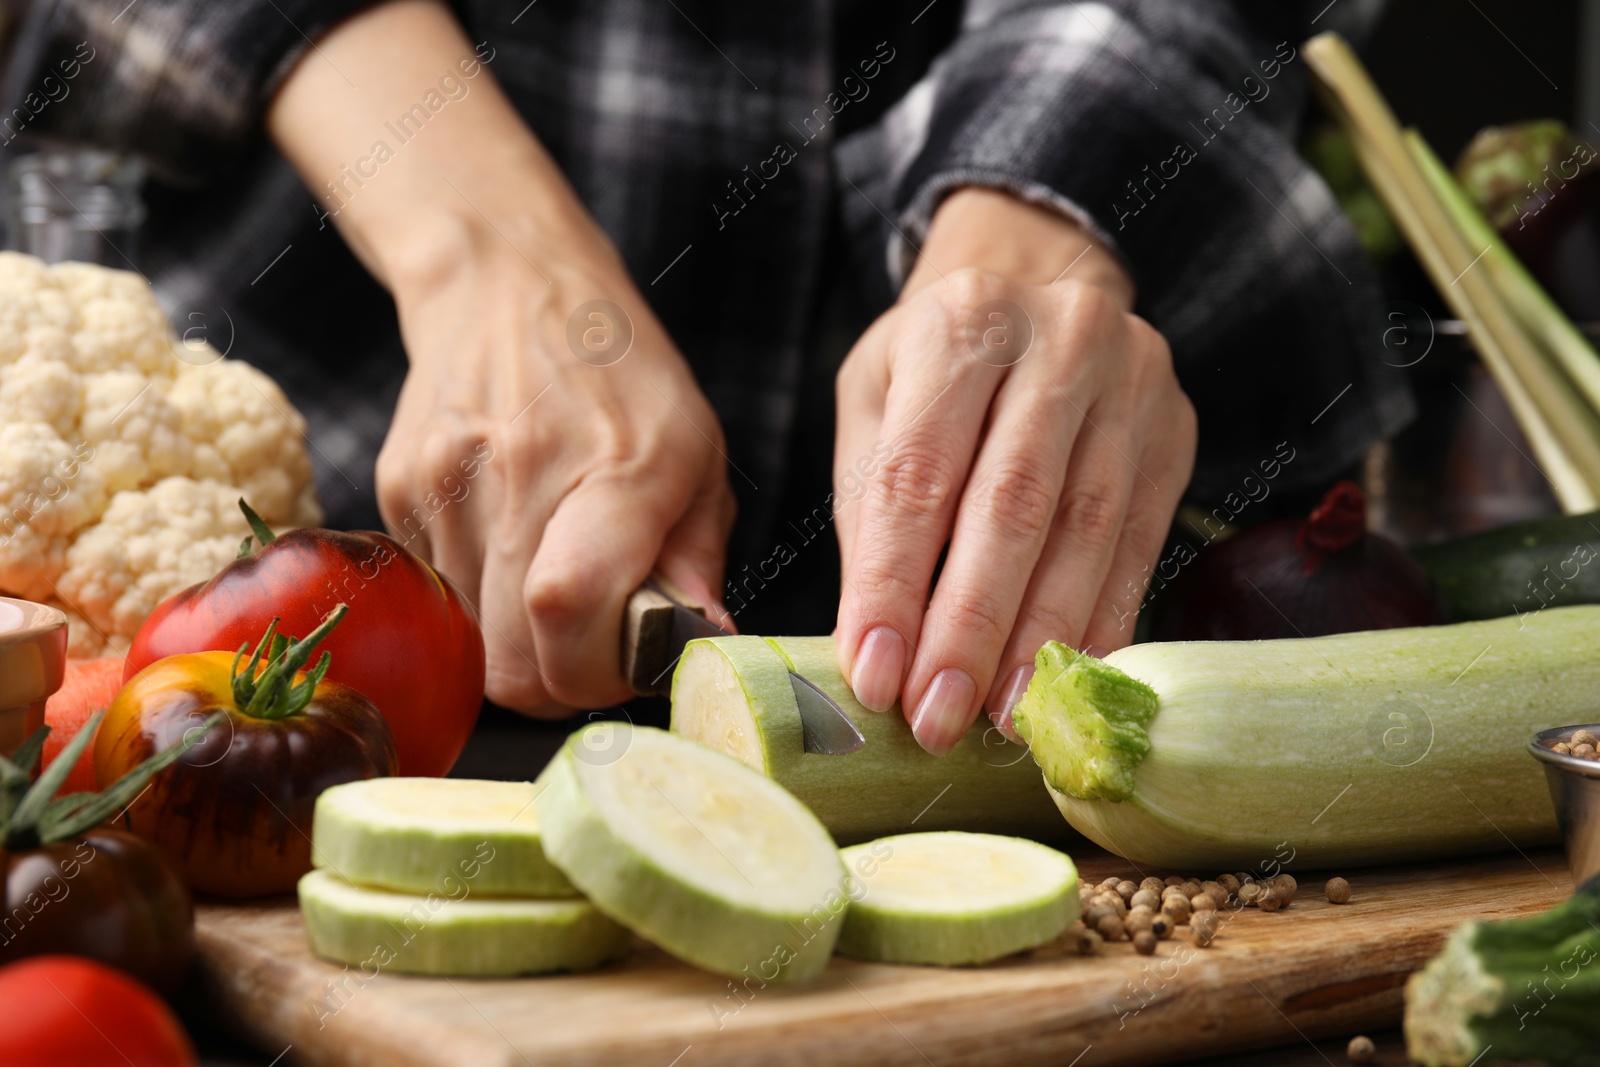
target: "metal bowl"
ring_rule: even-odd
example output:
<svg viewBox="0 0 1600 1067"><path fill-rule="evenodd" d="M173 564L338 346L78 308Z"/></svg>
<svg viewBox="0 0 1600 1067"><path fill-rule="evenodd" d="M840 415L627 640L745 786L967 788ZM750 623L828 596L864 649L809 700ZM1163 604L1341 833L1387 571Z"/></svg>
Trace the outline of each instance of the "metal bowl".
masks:
<svg viewBox="0 0 1600 1067"><path fill-rule="evenodd" d="M1529 744L1529 752L1542 763L1558 819L1574 885L1580 885L1600 872L1600 761L1593 761L1555 752L1547 746L1556 742L1570 742L1571 736L1582 728L1600 735L1600 724L1581 724L1547 730L1536 734Z"/></svg>

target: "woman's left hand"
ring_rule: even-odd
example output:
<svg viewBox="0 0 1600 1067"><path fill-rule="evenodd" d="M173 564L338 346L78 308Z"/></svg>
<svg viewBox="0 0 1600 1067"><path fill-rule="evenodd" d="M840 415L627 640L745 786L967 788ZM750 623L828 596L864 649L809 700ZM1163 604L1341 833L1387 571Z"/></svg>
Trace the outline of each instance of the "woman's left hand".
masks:
<svg viewBox="0 0 1600 1067"><path fill-rule="evenodd" d="M969 187L943 201L900 300L864 333L840 369L834 483L843 579L836 635L840 667L864 705L886 711L899 700L921 746L943 755L965 734L982 706L1009 736L1011 708L1025 689L1036 650L1051 638L1099 654L1130 642L1148 568L1154 564L1194 463L1197 417L1178 383L1166 341L1132 312L1132 283L1108 248L1070 220L1002 193ZM935 587L935 567L948 549Z"/></svg>

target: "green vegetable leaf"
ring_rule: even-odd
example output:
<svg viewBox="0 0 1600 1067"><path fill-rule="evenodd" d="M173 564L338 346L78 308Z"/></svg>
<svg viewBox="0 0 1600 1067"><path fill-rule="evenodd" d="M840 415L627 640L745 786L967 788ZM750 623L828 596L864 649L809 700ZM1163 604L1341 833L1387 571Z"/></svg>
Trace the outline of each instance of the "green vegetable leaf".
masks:
<svg viewBox="0 0 1600 1067"><path fill-rule="evenodd" d="M25 794L8 821L7 832L29 834L37 826L47 806L93 738L107 710L103 708L94 712L68 744Z"/></svg>

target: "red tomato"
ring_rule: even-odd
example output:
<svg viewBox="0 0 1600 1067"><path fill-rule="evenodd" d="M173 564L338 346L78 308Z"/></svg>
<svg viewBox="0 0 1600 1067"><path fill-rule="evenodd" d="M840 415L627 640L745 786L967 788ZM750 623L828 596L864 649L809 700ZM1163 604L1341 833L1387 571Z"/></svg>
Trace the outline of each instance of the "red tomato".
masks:
<svg viewBox="0 0 1600 1067"><path fill-rule="evenodd" d="M300 529L283 535L232 563L207 582L178 593L157 607L140 629L125 660L124 681L166 656L204 651L234 651L247 644L254 647L273 618L282 617L279 632L300 638L312 632L337 604L349 605L348 619L319 646L333 656L328 679L352 687L378 707L393 732L402 776L442 776L454 765L475 723L485 688L485 653L481 630L456 593L430 567L383 533Z"/></svg>
<svg viewBox="0 0 1600 1067"><path fill-rule="evenodd" d="M75 736L82 726L95 711L108 707L123 684L123 662L119 657L110 656L94 659L68 659L62 687L46 702L45 722L53 728L45 740L41 768L48 767ZM91 743L64 782L59 794L92 790L96 789Z"/></svg>
<svg viewBox="0 0 1600 1067"><path fill-rule="evenodd" d="M9 1067L108 1067L113 1064L134 1067L193 1067L198 1059L178 1020L162 1001L137 981L96 962L72 956L40 956L0 968L0 1062Z"/></svg>

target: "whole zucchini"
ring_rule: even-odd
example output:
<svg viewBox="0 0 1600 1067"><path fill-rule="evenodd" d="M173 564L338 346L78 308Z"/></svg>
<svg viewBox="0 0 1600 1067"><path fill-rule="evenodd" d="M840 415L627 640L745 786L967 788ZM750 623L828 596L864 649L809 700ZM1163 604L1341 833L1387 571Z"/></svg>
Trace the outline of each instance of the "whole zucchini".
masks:
<svg viewBox="0 0 1600 1067"><path fill-rule="evenodd" d="M1523 750L1534 731L1592 719L1600 682L1600 606L1577 606L1488 621L1259 642L1188 642L1129 646L1099 661L1052 642L1039 651L1036 676L1013 715L1068 822L1095 842L1136 862L1177 868L1228 869L1294 862L1302 867L1408 861L1555 841L1557 825L1541 769Z"/></svg>
<svg viewBox="0 0 1600 1067"><path fill-rule="evenodd" d="M1600 1041L1595 1038L1594 1023L1600 1012L1600 878L1599 877L1587 881L1571 898L1539 915L1497 923L1468 922L1451 933L1442 952L1406 982L1404 1029L1409 1058L1428 1067L1465 1067L1480 1062L1492 1048L1495 1060L1533 1060L1561 1067L1597 1067L1600 1063Z"/></svg>
<svg viewBox="0 0 1600 1067"><path fill-rule="evenodd" d="M1600 603L1600 566L1591 565L1600 557L1600 511L1586 514L1528 521L1411 550L1413 555L1432 576L1446 600L1453 622L1526 614L1547 607Z"/></svg>

